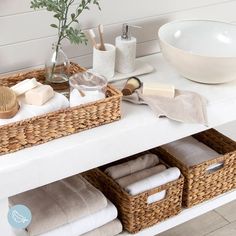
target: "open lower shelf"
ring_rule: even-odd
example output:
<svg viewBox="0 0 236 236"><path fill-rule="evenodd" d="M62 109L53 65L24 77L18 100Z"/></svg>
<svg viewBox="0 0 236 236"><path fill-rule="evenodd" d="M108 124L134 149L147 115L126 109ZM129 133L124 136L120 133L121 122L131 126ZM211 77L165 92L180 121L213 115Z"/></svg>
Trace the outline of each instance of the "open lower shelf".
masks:
<svg viewBox="0 0 236 236"><path fill-rule="evenodd" d="M143 230L136 234L129 234L128 232L124 232L119 236L127 236L131 235L136 236L153 236L168 230L172 228L188 221L206 213L215 209L232 201L236 200L236 190L227 193L219 196L213 199L200 204L188 209L184 209L180 214L160 223L153 226L144 230Z"/></svg>
<svg viewBox="0 0 236 236"><path fill-rule="evenodd" d="M165 231L188 221L206 213L232 201L236 200L236 190L229 192L213 199L188 209L184 209L180 214L167 220L153 226L144 230L143 230L136 234L129 234L128 232L124 232L119 235L120 236L154 236ZM14 236L27 236L27 234L23 231L22 231L15 232Z"/></svg>

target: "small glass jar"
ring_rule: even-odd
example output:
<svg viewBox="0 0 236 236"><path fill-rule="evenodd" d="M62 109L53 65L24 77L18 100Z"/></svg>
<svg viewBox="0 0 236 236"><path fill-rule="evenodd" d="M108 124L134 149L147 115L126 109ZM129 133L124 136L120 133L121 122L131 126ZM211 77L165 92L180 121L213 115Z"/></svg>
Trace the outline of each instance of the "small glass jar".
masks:
<svg viewBox="0 0 236 236"><path fill-rule="evenodd" d="M85 72L78 73L70 77L69 81L70 87L70 106L72 107L92 102L106 98L107 79L104 77L97 74L92 73L92 72L87 71Z"/></svg>
<svg viewBox="0 0 236 236"><path fill-rule="evenodd" d="M59 43L59 45L55 43L55 44L52 45L52 52L50 56L47 60L45 65L46 73L46 83L53 87L54 90L67 96L69 95L69 73L70 63L68 58L62 49L61 45Z"/></svg>

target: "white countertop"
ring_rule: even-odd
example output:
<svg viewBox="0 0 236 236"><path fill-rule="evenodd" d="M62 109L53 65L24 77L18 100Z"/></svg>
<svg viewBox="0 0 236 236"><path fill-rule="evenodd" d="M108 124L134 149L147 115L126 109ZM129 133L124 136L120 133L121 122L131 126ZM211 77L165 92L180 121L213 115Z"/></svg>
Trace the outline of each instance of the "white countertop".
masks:
<svg viewBox="0 0 236 236"><path fill-rule="evenodd" d="M164 60L161 54L151 55L140 59L153 65L157 69L154 73L140 77L143 80L157 80L161 82L172 83L179 89L195 91L207 98L209 102L208 109L208 114L210 127L206 127L202 125L182 124L171 121L165 118L157 119L148 107L124 103L122 107L122 120L114 123L96 128L73 135L55 140L35 147L29 148L10 154L5 155L0 157L0 199L62 179L87 170L131 155L178 139L208 129L206 128L215 127L236 120L236 82L220 85L208 85L198 84L185 79L178 75Z"/></svg>

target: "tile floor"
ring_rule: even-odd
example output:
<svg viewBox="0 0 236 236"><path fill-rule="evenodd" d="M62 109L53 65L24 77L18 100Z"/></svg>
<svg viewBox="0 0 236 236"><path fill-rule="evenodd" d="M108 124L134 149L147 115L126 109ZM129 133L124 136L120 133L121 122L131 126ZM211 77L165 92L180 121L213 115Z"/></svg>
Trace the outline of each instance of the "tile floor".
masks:
<svg viewBox="0 0 236 236"><path fill-rule="evenodd" d="M160 234L157 236L236 236L236 201L232 202L215 210L205 214L197 218L176 227L170 230Z"/></svg>

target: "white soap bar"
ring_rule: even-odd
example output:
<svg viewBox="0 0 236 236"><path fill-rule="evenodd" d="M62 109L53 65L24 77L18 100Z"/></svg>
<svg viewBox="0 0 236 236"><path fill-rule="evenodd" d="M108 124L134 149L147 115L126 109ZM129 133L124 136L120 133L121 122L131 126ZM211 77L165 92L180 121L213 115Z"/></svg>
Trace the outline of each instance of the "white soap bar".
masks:
<svg viewBox="0 0 236 236"><path fill-rule="evenodd" d="M25 100L27 104L40 106L44 104L54 96L54 91L52 87L48 85L41 85L37 87L32 89L25 93Z"/></svg>
<svg viewBox="0 0 236 236"><path fill-rule="evenodd" d="M38 83L36 79L34 78L30 79L27 79L11 87L11 89L15 92L17 96L19 96L34 88L38 86Z"/></svg>
<svg viewBox="0 0 236 236"><path fill-rule="evenodd" d="M152 96L160 96L170 98L174 98L175 96L175 87L173 85L158 83L150 83L147 82L143 83L143 95Z"/></svg>

